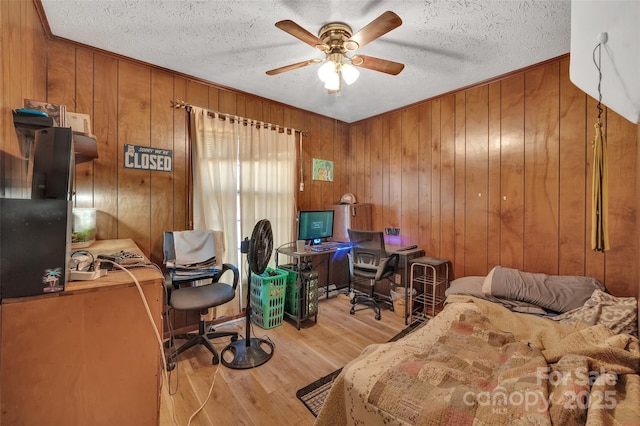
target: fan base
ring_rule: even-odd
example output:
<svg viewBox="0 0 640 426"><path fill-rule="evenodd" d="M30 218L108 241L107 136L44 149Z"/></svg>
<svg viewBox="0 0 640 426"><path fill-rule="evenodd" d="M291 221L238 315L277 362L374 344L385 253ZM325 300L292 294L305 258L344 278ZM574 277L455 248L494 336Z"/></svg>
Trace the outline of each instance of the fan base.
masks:
<svg viewBox="0 0 640 426"><path fill-rule="evenodd" d="M259 366L267 362L273 356L274 346L272 342L264 339L254 338L250 338L248 342L246 339L236 341L231 343L223 349L220 355L220 360L224 366L234 369L247 369ZM225 353L230 350L234 358L230 361L225 360ZM264 349L267 348L268 352Z"/></svg>

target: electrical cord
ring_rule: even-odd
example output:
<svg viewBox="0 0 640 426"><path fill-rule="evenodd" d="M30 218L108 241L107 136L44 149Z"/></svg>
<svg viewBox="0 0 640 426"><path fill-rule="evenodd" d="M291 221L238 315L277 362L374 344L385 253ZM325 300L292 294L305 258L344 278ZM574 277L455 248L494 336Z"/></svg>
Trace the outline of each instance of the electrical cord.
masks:
<svg viewBox="0 0 640 426"><path fill-rule="evenodd" d="M171 384L171 379L173 376L173 370L166 373L166 358L164 352L164 342L162 348L162 356L165 363L165 369L167 392L171 405L172 420L174 425L178 425L176 414L174 396L177 392L179 385L178 363L176 364L175 387L175 391L172 391ZM166 323L169 335L169 341L171 345L174 340L174 331L171 319L167 311L163 309L163 317ZM158 271L164 278L164 273L158 265L154 263L144 264L145 267L152 267ZM169 292L167 286L163 282L164 300L169 300ZM131 265L126 265L125 269Z"/></svg>
<svg viewBox="0 0 640 426"><path fill-rule="evenodd" d="M85 265L80 261L75 265L75 269L79 271L86 271L90 272L95 270L96 260L94 256L91 252L84 250L79 250L71 253L70 258L71 256L72 262L74 257L81 256L86 256L91 258L91 261L89 265ZM87 269L84 269L85 266L87 266Z"/></svg>
<svg viewBox="0 0 640 426"><path fill-rule="evenodd" d="M175 369L168 372L168 376L167 391L173 403L173 396L177 393L179 386L179 363L175 363ZM166 322L169 335L168 343L172 348L175 337L174 330L170 315L170 306L167 310L163 311L163 316ZM163 285L165 300L168 301L170 296L169 290L165 282L165 285ZM171 383L171 379L173 375L174 370L176 371L175 380L175 390L172 390ZM161 269L154 264L161 273L163 273ZM164 350L164 344L163 347Z"/></svg>
<svg viewBox="0 0 640 426"><path fill-rule="evenodd" d="M214 373L214 376L208 393L201 405L192 413L188 420L187 425L190 425L192 421L205 406L211 397L220 366L223 363L219 362ZM167 381L168 385L168 392L171 398L171 400L173 405L173 397L177 392L179 385L179 373L180 361L179 363L180 354L176 358L175 368L176 374L176 384L175 391L171 391L171 378L174 371L170 371ZM173 342L174 336L174 330L169 316L167 314L167 324L170 336L170 342ZM167 287L164 286L166 300L168 300L169 294ZM172 406L173 420L176 425L177 423L175 416L175 410ZM166 362L165 364L165 371L166 369Z"/></svg>
<svg viewBox="0 0 640 426"><path fill-rule="evenodd" d="M222 362L219 362L216 368L212 382L208 393L202 404L200 406L196 411L192 413L188 420L187 426L188 426L192 423L191 422L195 417L204 407L210 398L212 394L215 383L221 363Z"/></svg>
<svg viewBox="0 0 640 426"><path fill-rule="evenodd" d="M276 345L265 333L265 335L259 339L269 341L273 346L274 351L276 346ZM251 327L252 335L257 336L257 334L255 331L255 329L253 321L251 323Z"/></svg>
<svg viewBox="0 0 640 426"><path fill-rule="evenodd" d="M126 272L131 277L135 284L146 312L148 318L151 324L162 354L163 370L162 374L164 383L169 383L167 373L167 369L166 360L164 356L164 345L159 331L156 325L152 314L144 293L138 280L129 270L115 262L107 259L101 259L101 262L107 262L113 264L113 266ZM173 398L171 398L172 404L171 408L173 421L177 425L175 414L175 408L173 402ZM152 264L146 265L151 267ZM153 266L158 269L157 265Z"/></svg>
<svg viewBox="0 0 640 426"><path fill-rule="evenodd" d="M167 373L166 370L166 358L163 351L163 360L165 360L165 369L167 388L167 394L171 403L172 420L175 426L179 424L176 418L176 414L174 397L177 393L179 388L179 378L180 362L175 362L175 368ZM173 343L175 338L175 333L169 312L169 310L163 310L163 317L165 320L169 336L169 348L173 347ZM170 296L169 290L166 284L163 283L164 296L166 301L168 301ZM145 266L149 267L153 267L164 276L164 272L156 263L152 263ZM175 389L172 390L172 377L174 377L174 369L175 371ZM162 346L164 352L164 343ZM179 359L179 355L175 358Z"/></svg>
<svg viewBox="0 0 640 426"><path fill-rule="evenodd" d="M155 323L144 293L138 280L127 268L133 265L129 265L123 266L113 261L106 259L101 259L101 262L107 262L113 264L115 267L124 271L132 278L135 284L146 311L149 320L153 329L162 354L163 370L162 374L163 378L163 382L167 384L167 390L171 404L171 410L173 423L178 426L173 396L177 393L179 376L178 371L179 363L176 363L176 388L174 393L171 389L170 373L167 373L167 368L166 359L164 355L164 344L159 331ZM187 425L190 425L195 416L202 410L211 397L221 363L221 361L216 368L212 382L208 393L200 407L193 412L188 421ZM167 321L171 342L173 342L174 332L170 319L167 314ZM134 265L137 266L151 267L162 273L161 267L153 263L142 265ZM168 297L168 290L163 283L163 289L165 293L165 297Z"/></svg>
<svg viewBox="0 0 640 426"><path fill-rule="evenodd" d="M176 412L173 397L177 392L179 381L179 363L176 363L176 387L174 392L171 388L171 377L173 372L167 373L167 368L166 359L164 356L164 343L156 326L149 307L141 287L137 279L127 268L134 265L129 265L123 266L107 259L101 259L101 261L112 263L115 267L128 273L135 283L144 305L149 319L152 325L162 353L163 369L163 380L167 385L167 391L171 401L172 407L171 406L172 419L175 425L177 425ZM192 421L205 406L211 397L219 370L221 361L216 368L212 382L207 395L202 404L190 415L187 425L189 426ZM170 342L173 342L174 332L170 318L167 314L166 319L170 337ZM138 266L152 267L162 273L161 268L155 264L151 263L143 265L135 265ZM168 301L169 293L167 287L163 285L165 296ZM270 342L276 347L269 337L265 335L264 339ZM251 323L251 330L255 333L253 323ZM250 282L249 285L247 291L250 291Z"/></svg>

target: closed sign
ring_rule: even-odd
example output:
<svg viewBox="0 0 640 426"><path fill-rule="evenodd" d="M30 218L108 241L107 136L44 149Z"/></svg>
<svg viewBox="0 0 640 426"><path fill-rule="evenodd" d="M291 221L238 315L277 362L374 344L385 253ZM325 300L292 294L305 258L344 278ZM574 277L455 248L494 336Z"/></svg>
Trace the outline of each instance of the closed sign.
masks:
<svg viewBox="0 0 640 426"><path fill-rule="evenodd" d="M124 168L144 170L161 171L169 172L172 171L172 150L154 148L145 146L140 146L125 144L124 147Z"/></svg>

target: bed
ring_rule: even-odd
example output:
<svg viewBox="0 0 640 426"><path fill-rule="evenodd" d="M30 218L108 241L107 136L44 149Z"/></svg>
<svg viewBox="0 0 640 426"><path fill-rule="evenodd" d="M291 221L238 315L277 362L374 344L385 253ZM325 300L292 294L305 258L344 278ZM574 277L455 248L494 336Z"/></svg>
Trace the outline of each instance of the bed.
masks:
<svg viewBox="0 0 640 426"><path fill-rule="evenodd" d="M453 281L447 292L446 304L441 312L415 331L395 342L368 346L356 360L345 366L335 381L316 420L316 425L447 425L585 424L594 425L621 424L640 424L640 351L637 335L637 299L611 296L594 278L552 276L496 267L485 277L466 277Z"/></svg>

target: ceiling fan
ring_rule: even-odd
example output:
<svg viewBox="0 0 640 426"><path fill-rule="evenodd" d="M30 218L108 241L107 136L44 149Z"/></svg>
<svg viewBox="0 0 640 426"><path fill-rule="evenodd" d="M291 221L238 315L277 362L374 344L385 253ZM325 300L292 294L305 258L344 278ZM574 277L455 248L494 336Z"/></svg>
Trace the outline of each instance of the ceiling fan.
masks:
<svg viewBox="0 0 640 426"><path fill-rule="evenodd" d="M274 75L322 62L326 62L318 69L318 74L330 93L339 93L343 77L347 84L351 84L357 79L359 72L354 66L394 75L398 74L404 69L404 64L384 59L358 54L348 56L347 53L353 52L401 25L402 21L398 15L390 11L386 11L368 24L355 34L347 24L340 22L333 22L325 25L320 29L318 38L291 20L278 21L275 26L297 38L307 44L325 53L325 60L317 58L288 65L267 71L266 75Z"/></svg>

